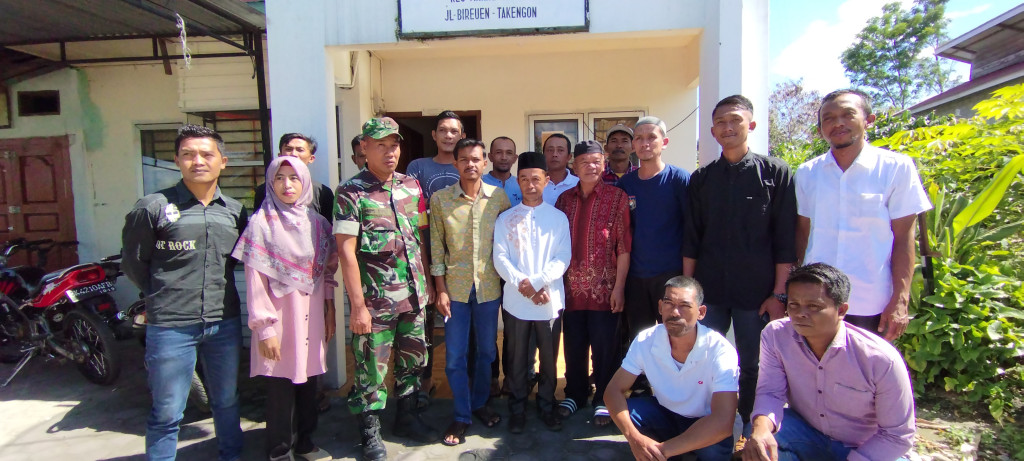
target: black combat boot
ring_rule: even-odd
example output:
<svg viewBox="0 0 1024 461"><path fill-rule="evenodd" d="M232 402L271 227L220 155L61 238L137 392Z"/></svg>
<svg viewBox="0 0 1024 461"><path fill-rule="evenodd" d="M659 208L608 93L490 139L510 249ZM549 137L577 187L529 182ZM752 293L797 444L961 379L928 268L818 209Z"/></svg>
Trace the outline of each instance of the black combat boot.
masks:
<svg viewBox="0 0 1024 461"><path fill-rule="evenodd" d="M434 429L422 421L419 410L417 407L417 395L414 393L408 396L398 399L398 405L393 433L397 436L414 440L421 443L429 443L438 441L439 436Z"/></svg>
<svg viewBox="0 0 1024 461"><path fill-rule="evenodd" d="M363 448L363 461L386 461L387 457L386 453L386 449L381 438L381 426L378 412L374 411L367 411L358 415L360 426L361 437Z"/></svg>

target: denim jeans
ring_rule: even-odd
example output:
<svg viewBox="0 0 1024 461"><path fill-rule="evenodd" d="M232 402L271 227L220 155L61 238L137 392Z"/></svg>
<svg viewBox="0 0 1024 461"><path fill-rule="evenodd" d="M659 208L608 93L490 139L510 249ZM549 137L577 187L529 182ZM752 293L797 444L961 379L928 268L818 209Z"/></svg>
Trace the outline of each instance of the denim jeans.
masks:
<svg viewBox="0 0 1024 461"><path fill-rule="evenodd" d="M239 460L242 451L243 439L240 423L237 384L241 338L241 325L239 317L215 322L176 327L147 326L145 359L148 370L148 383L152 395L153 405L147 422L146 451L149 460L174 460L176 455L179 426L183 416L198 355L200 357L214 419L220 461Z"/></svg>
<svg viewBox="0 0 1024 461"><path fill-rule="evenodd" d="M775 435L778 446L778 461L835 460L846 460L853 449L842 442L830 438L810 425L794 410L786 408L784 414L780 430ZM901 457L897 461L906 460L906 457Z"/></svg>
<svg viewBox="0 0 1024 461"><path fill-rule="evenodd" d="M451 317L445 322L446 364L445 370L454 400L454 420L471 424L471 411L483 407L490 397L491 365L497 354L496 338L500 299L483 302L476 300L475 286L470 293L468 303L451 301ZM474 374L471 380L468 371L468 353L471 331L475 338Z"/></svg>
<svg viewBox="0 0 1024 461"><path fill-rule="evenodd" d="M628 411L633 424L643 434L657 441L662 442L680 435L699 419L682 416L660 405L656 398L652 397L627 398ZM700 461L727 461L731 458L733 450L732 435L715 444L692 451ZM669 459L682 458L677 456Z"/></svg>

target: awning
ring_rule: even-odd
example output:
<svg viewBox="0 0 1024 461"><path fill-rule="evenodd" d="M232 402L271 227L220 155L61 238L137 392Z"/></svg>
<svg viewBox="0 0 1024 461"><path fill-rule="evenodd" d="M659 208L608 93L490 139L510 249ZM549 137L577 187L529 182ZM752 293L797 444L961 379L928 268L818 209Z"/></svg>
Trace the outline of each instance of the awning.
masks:
<svg viewBox="0 0 1024 461"><path fill-rule="evenodd" d="M190 35L220 36L239 35L249 32L261 32L266 30L266 21L263 13L240 0L0 0L0 46L82 41L139 38L161 38L178 37L179 31L176 22L178 15L184 19Z"/></svg>

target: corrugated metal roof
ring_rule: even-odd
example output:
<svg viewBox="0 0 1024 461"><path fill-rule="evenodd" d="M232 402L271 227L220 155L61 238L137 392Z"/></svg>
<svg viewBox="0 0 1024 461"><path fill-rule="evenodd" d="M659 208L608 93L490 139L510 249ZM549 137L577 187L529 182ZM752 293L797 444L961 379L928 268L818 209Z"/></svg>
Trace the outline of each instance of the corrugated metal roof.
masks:
<svg viewBox="0 0 1024 461"><path fill-rule="evenodd" d="M966 33L947 42L936 48L936 54L939 56L971 64L981 50L995 46L999 46L1007 41L1024 33L1024 2L1014 8Z"/></svg>
<svg viewBox="0 0 1024 461"><path fill-rule="evenodd" d="M175 13L183 17L190 35L230 35L266 30L265 15L245 3L235 0L0 0L0 46L73 41L178 36L179 31L174 20Z"/></svg>

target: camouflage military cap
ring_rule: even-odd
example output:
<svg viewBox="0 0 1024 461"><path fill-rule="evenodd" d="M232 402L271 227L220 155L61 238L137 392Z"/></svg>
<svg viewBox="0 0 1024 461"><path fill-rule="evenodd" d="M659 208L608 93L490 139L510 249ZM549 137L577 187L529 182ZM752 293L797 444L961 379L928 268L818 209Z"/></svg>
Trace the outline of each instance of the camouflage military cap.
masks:
<svg viewBox="0 0 1024 461"><path fill-rule="evenodd" d="M384 117L380 118L373 118L362 125L362 135L368 137L379 140L393 134L398 135L399 140L404 139L399 133L399 128L397 122L390 117Z"/></svg>

